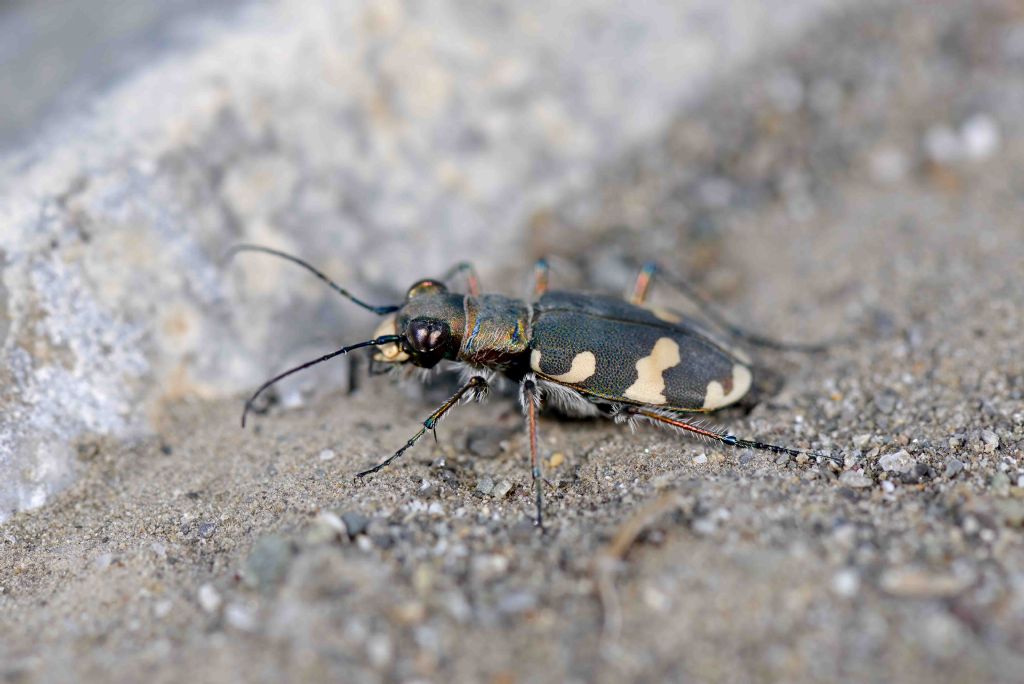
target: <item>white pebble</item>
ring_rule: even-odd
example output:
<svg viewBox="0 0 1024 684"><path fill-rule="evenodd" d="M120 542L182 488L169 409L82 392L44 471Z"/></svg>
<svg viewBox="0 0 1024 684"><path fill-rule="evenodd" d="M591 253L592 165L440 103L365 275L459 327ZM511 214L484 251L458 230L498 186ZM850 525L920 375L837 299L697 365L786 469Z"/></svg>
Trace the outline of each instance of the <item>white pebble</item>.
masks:
<svg viewBox="0 0 1024 684"><path fill-rule="evenodd" d="M371 665L378 669L383 669L389 665L393 654L393 650L391 640L386 634L377 634L370 637L366 642L367 655Z"/></svg>
<svg viewBox="0 0 1024 684"><path fill-rule="evenodd" d="M167 616L171 611L173 607L173 604L171 600L165 600L155 603L153 607L154 614L157 619L161 619Z"/></svg>
<svg viewBox="0 0 1024 684"><path fill-rule="evenodd" d="M202 584L198 591L198 601L201 608L208 613L213 613L218 610L222 602L221 597L215 588L209 583Z"/></svg>
<svg viewBox="0 0 1024 684"><path fill-rule="evenodd" d="M693 464L698 465L702 465L708 463L708 457L704 454L700 454L692 459Z"/></svg>
<svg viewBox="0 0 1024 684"><path fill-rule="evenodd" d="M858 573L852 569L845 569L838 572L833 576L831 585L833 590L837 595L848 598L854 596L858 593L860 586L860 578Z"/></svg>
<svg viewBox="0 0 1024 684"><path fill-rule="evenodd" d="M253 631L256 627L256 615L254 609L248 606L238 603L234 603L227 606L225 610L225 620L231 626L240 631Z"/></svg>
<svg viewBox="0 0 1024 684"><path fill-rule="evenodd" d="M333 459L336 457L336 453L331 449L323 449L319 454L319 461L328 461Z"/></svg>
<svg viewBox="0 0 1024 684"><path fill-rule="evenodd" d="M985 114L976 114L965 121L961 128L961 137L965 154L969 159L980 161L991 157L998 147L1000 142L1000 135L998 127L993 118Z"/></svg>

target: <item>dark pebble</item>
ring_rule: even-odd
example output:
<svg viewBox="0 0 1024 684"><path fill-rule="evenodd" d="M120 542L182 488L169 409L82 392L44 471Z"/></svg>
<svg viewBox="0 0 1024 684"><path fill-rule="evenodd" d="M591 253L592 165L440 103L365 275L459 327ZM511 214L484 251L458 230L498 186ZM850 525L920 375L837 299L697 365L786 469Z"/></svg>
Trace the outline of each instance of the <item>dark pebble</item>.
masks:
<svg viewBox="0 0 1024 684"><path fill-rule="evenodd" d="M198 528L198 533L200 538L207 539L213 536L217 528L217 522L202 522Z"/></svg>
<svg viewBox="0 0 1024 684"><path fill-rule="evenodd" d="M890 392L884 392L874 397L874 404L878 411L884 414L890 414L895 408L897 403L897 399L896 395Z"/></svg>
<svg viewBox="0 0 1024 684"><path fill-rule="evenodd" d="M360 534L365 533L369 524L369 518L353 511L342 512L339 516L344 523L349 537L353 538Z"/></svg>
<svg viewBox="0 0 1024 684"><path fill-rule="evenodd" d="M262 591L266 591L279 584L284 577L290 564L293 552L292 544L283 538L275 535L269 535L261 538L255 543L245 564L245 580L247 584Z"/></svg>
<svg viewBox="0 0 1024 684"><path fill-rule="evenodd" d="M488 459L494 458L500 455L502 451L501 443L508 438L508 430L491 426L479 426L471 429L466 438L466 449L476 456Z"/></svg>
<svg viewBox="0 0 1024 684"><path fill-rule="evenodd" d="M908 484L916 484L926 482L936 477L937 473L931 466L923 463L917 463L911 470L903 474L901 478L903 483Z"/></svg>

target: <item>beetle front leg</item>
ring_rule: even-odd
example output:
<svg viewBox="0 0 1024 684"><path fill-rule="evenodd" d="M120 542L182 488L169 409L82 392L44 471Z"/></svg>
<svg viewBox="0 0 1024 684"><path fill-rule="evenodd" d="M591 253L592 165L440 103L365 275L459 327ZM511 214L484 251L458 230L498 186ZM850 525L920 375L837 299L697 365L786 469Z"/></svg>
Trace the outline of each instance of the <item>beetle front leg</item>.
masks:
<svg viewBox="0 0 1024 684"><path fill-rule="evenodd" d="M474 397L479 397L487 390L488 384L484 377L474 376L450 398L429 416L423 423L423 427L414 435L398 450L391 456L372 468L357 473L355 477L360 478L379 471L401 456L404 452L410 448L429 430L434 430L437 424L446 413L457 405L467 393L473 392Z"/></svg>
<svg viewBox="0 0 1024 684"><path fill-rule="evenodd" d="M535 521L535 526L542 529L543 491L542 487L543 482L538 455L537 442L537 414L539 407L540 397L535 383L532 379L528 378L521 383L521 402L526 413L531 461L531 471L535 497L536 512Z"/></svg>

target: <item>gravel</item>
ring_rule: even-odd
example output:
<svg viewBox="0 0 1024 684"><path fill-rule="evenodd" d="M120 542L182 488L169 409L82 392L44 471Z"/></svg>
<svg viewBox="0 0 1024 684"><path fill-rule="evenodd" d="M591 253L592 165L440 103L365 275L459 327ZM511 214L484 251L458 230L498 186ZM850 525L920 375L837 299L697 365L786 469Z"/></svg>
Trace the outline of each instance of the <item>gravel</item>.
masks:
<svg viewBox="0 0 1024 684"><path fill-rule="evenodd" d="M350 474L403 443L436 404L383 377L360 380L355 391L254 417L250 430L237 429L239 400L192 400L169 407L156 436L106 444L80 464L80 478L44 509L14 514L0 533L0 675L15 681L597 681L830 681L1015 682L1024 668L1024 533L1020 331L1024 326L1024 243L1020 242L1019 161L1024 154L1024 27L1013 3L944 0L936 3L884 3L841 14L808 33L806 40L724 80L656 139L635 149L530 221L524 258L552 251L567 264L552 276L617 291L628 287L632 258L656 255L703 289L737 321L766 334L799 341L849 335L853 340L817 354L758 352L765 387L755 401L712 417L734 434L842 456L842 473L814 460L777 466L774 453L732 450L641 425L635 432L609 421L540 417L541 456L563 455L561 466L545 470L546 530L533 528L529 450L514 401L496 391L487 404L462 406L445 422L437 443L427 438L387 470L356 480ZM500 454L484 460L465 446L474 429L513 427ZM657 302L682 303L656 286ZM316 459L328 443L336 458ZM424 479L437 490L424 499Z"/></svg>

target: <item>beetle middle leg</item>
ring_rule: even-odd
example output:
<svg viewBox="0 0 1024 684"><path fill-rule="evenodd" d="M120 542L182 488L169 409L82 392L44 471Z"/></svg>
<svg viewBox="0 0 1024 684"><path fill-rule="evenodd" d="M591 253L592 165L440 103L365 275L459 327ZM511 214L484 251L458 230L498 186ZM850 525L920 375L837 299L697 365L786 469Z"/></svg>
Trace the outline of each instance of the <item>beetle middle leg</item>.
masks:
<svg viewBox="0 0 1024 684"><path fill-rule="evenodd" d="M521 384L521 401L526 414L531 462L531 471L535 497L536 511L535 526L542 527L543 492L543 482L537 446L537 414L539 406L540 397L535 381L527 377Z"/></svg>
<svg viewBox="0 0 1024 684"><path fill-rule="evenodd" d="M390 464L416 443L428 430L433 431L441 418L459 403L466 394L472 392L475 397L481 396L488 389L488 384L485 378L481 376L474 376L426 419L418 432L414 435L399 449L391 456L375 466L355 474L359 478L377 472Z"/></svg>

